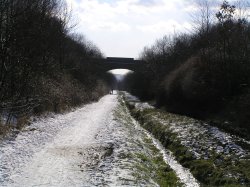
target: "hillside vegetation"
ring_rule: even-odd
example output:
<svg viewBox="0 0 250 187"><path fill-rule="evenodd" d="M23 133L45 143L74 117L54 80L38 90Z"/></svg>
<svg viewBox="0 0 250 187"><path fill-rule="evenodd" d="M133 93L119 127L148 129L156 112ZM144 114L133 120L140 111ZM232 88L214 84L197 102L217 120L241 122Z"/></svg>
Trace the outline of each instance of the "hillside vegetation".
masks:
<svg viewBox="0 0 250 187"><path fill-rule="evenodd" d="M204 119L210 120L215 124L222 127L228 131L250 138L249 117L250 100L249 99L250 91L249 86L250 76L250 24L247 18L248 5L240 1L237 6L229 4L227 1L223 1L218 12L213 12L214 7L209 5L209 1L203 0L198 3L200 14L195 15L195 26L192 34L177 34L172 37L165 36L161 39L157 40L151 47L145 47L141 55L141 59L145 61L147 67L145 72L127 76L127 89L134 94L145 100L156 100L157 107L162 107L171 112L193 116Z"/></svg>
<svg viewBox="0 0 250 187"><path fill-rule="evenodd" d="M61 112L71 107L95 100L107 92L107 88L103 78L103 73L99 72L93 62L103 56L98 48L79 34L73 34L71 30L73 27L69 24L71 16L66 4L63 0L1 0L0 3L0 106L0 123L2 126L0 129L0 134L7 130L9 125L13 124L18 125L22 125L30 115L43 113L45 111Z"/></svg>

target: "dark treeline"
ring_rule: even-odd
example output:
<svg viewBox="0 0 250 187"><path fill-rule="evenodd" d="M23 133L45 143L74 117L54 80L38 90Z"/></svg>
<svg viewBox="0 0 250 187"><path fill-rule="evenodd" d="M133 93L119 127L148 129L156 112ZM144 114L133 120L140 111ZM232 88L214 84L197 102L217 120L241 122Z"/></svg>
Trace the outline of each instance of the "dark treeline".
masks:
<svg viewBox="0 0 250 187"><path fill-rule="evenodd" d="M250 130L249 126L250 92L250 24L245 15L248 6L241 1L237 5L231 5L227 1L223 1L218 12L212 12L213 8L208 3L212 1L201 0L198 3L200 10L200 14L193 16L196 23L192 34L179 34L173 37L164 37L156 41L154 45L150 47L145 47L140 58L146 62L146 71L140 74L128 76L127 81L130 91L142 98L148 100L156 99L156 104L160 107L165 107L168 111L212 120L228 130L248 136Z"/></svg>
<svg viewBox="0 0 250 187"><path fill-rule="evenodd" d="M71 29L69 25L70 14L64 1L58 0L0 0L0 113L5 119L1 123L10 122L12 118L25 117L32 111L38 113L45 111L60 111L72 106L97 99L107 91L102 75L92 62L96 59L103 58L102 54L96 46L84 39L84 37L76 34L70 34Z"/></svg>

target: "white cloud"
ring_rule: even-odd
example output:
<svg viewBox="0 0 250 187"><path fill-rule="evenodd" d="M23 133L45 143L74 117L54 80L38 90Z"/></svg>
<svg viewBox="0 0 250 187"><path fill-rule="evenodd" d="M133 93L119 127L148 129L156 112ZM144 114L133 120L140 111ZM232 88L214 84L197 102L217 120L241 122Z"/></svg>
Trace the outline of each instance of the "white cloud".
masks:
<svg viewBox="0 0 250 187"><path fill-rule="evenodd" d="M68 4L72 6L75 17L78 17L78 32L83 32L87 37L94 41L97 45L102 47L101 49L109 56L116 56L119 50L120 50L119 54L126 51L131 53L131 57L135 57L140 50L150 41L163 36L161 35L174 33L174 29L178 32L185 31L189 25L186 18L187 16L185 11L181 11L187 6L187 0L67 0ZM112 46L110 41L114 40L116 37L115 49L111 50ZM135 49L134 46L141 47L141 49ZM134 45L140 39L140 44ZM122 37L122 43L119 43L119 41ZM105 39L101 39L102 36ZM115 52L116 54L110 54Z"/></svg>
<svg viewBox="0 0 250 187"><path fill-rule="evenodd" d="M168 34L172 34L176 32L179 32L184 31L191 28L191 24L187 23L189 22L180 23L174 20L169 20L167 21L161 21L157 23L153 24L145 25L141 25L137 26L137 30L138 29L143 32L150 32L157 33Z"/></svg>
<svg viewBox="0 0 250 187"><path fill-rule="evenodd" d="M120 22L99 22L90 26L90 30L97 31L107 30L113 32L125 32L130 30L131 28L128 24Z"/></svg>
<svg viewBox="0 0 250 187"><path fill-rule="evenodd" d="M157 0L159 1L155 0L140 0L136 3L139 5L146 6L151 6L149 7L156 5L158 5L160 3L161 5L162 1Z"/></svg>
<svg viewBox="0 0 250 187"><path fill-rule="evenodd" d="M114 23L118 22L120 23L124 23L122 27L123 29L125 24L127 25L135 23L141 24L142 21L155 23L155 21L159 21L162 19L167 19L163 17L171 12L178 9L181 0L142 0L131 0L109 1L114 3L108 3L107 1L89 0L67 0L68 4L72 5L73 9L76 13L80 19L80 24L84 24L88 28L95 28L99 30L101 25L104 30L111 29L110 31L117 31L111 27L107 27L107 25L110 25L110 22Z"/></svg>
<svg viewBox="0 0 250 187"><path fill-rule="evenodd" d="M195 12L199 10L197 6L193 4L191 4L189 5L183 8L185 9L182 9L186 12L191 13Z"/></svg>

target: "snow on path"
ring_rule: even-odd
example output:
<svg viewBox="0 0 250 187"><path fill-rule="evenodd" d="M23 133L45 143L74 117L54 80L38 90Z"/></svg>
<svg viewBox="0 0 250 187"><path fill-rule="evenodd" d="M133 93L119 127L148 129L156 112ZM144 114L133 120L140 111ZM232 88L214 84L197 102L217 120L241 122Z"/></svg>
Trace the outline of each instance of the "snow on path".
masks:
<svg viewBox="0 0 250 187"><path fill-rule="evenodd" d="M75 186L148 186L159 186L150 179L146 184L144 180L138 181L131 174L133 164L135 160L122 157L134 150L138 151L142 151L141 144L137 142L141 138L138 133L141 129L135 120L133 122L138 132L131 133L129 127L124 124L114 119L113 111L117 110L118 103L116 95L106 95L99 102L87 105L67 114L59 115L54 115L49 118L42 118L28 126L19 133L14 133L0 142L0 186L22 187L39 186L58 186L62 187ZM163 154L165 161L175 170L181 181L185 183L185 186L198 186L192 176L186 171L177 163L171 163L175 160L165 150L150 134L145 131L146 134L152 138L155 145ZM123 115L130 115L128 111ZM179 168L174 168L173 165Z"/></svg>
<svg viewBox="0 0 250 187"><path fill-rule="evenodd" d="M108 95L102 98L99 102L87 105L84 107L65 115L57 115L49 119L45 119L34 123L29 126L17 135L14 139L4 140L0 147L0 186L82 186L84 185L89 186L89 184L84 182L86 178L83 172L79 169L85 160L84 152L88 151L90 145L96 144L95 137L99 130L110 123L112 119L111 113L117 104L116 96Z"/></svg>

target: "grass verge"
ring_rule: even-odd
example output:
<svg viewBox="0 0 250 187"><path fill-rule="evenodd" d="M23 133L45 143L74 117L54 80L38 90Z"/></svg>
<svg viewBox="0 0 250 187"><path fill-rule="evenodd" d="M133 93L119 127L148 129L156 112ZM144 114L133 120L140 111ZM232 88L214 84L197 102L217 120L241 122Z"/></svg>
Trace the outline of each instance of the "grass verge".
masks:
<svg viewBox="0 0 250 187"><path fill-rule="evenodd" d="M130 114L128 109L126 105L119 95L119 104L114 114L115 120L124 125L130 134L130 138L128 144L136 147L131 147L129 152L122 155L124 159L129 159L131 163L133 163L131 167L132 175L136 179L138 185L143 184L142 180L146 186L151 183L151 184L155 183L162 187L182 186L178 178L173 170L167 165L163 159L163 156L159 149L156 148L152 140L146 133L143 129L137 126L136 122Z"/></svg>
<svg viewBox="0 0 250 187"><path fill-rule="evenodd" d="M171 150L177 159L184 167L189 168L194 177L200 182L202 186L224 186L229 187L246 186L250 186L250 164L249 159L239 159L214 152L210 153L213 155L207 159L199 159L195 158L189 148L183 145L178 137L177 133L174 133L169 127L167 123L177 121L188 121L192 119L186 117L172 114L159 110L155 109L151 109L137 110L133 104L126 102L127 105L133 117L138 120L141 126L153 134L163 145L167 149ZM160 115L162 119L168 119L164 125L161 121L157 120ZM194 141L198 141L197 140L194 136Z"/></svg>

